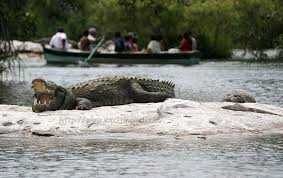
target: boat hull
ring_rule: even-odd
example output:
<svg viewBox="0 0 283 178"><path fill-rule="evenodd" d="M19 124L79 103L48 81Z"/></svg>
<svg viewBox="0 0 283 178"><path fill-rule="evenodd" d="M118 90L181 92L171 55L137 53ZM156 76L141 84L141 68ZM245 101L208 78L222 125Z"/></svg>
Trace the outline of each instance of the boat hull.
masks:
<svg viewBox="0 0 283 178"><path fill-rule="evenodd" d="M191 65L199 63L200 55L200 51L193 51L195 52L177 53L95 53L92 58L87 63L100 64L170 64ZM44 47L44 51L45 59L48 64L76 64L80 62L78 61L83 61L89 56L90 52L84 52L77 50L63 50Z"/></svg>

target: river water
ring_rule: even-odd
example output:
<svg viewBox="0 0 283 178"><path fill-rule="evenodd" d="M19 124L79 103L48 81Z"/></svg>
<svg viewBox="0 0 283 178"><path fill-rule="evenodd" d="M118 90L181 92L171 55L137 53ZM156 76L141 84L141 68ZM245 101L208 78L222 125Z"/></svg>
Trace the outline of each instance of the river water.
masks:
<svg viewBox="0 0 283 178"><path fill-rule="evenodd" d="M5 84L0 86L0 103L24 105L31 105L30 99L32 95L30 88L31 81L35 78L43 78L54 82L61 85L66 86L87 80L105 76L123 75L132 76L149 77L155 79L169 80L176 84L176 97L179 98L197 101L220 101L224 95L233 91L243 90L255 96L257 102L262 103L271 104L283 107L283 63L273 63L269 64L263 63L220 62L208 62L198 65L187 67L173 65L153 66L149 65L127 66L118 67L115 65L102 65L98 67L84 68L76 66L61 67L51 66L33 65L25 64L24 73L24 82L15 84L9 81L9 85Z"/></svg>
<svg viewBox="0 0 283 178"><path fill-rule="evenodd" d="M162 136L134 135L136 136L115 134L111 135L66 138L16 137L0 136L0 177L99 177L283 177L283 134L249 136L245 135L231 136L209 136L205 139L195 137L180 139ZM148 77L156 79L169 80L176 84L176 94L178 98L200 101L221 101L223 95L232 91L244 90L255 96L257 102L276 105L283 108L283 64L278 63L270 64L227 62L206 62L194 66L186 67L170 65L162 66L150 66L146 65L128 66L102 65L98 67L84 68L76 66L59 67L53 66L42 66L38 64L26 64L24 68L24 77L20 79L26 81L21 83L5 82L0 86L0 103L9 104L30 105L31 96L30 83L33 78L41 77L65 86L84 80L105 76L122 75Z"/></svg>
<svg viewBox="0 0 283 178"><path fill-rule="evenodd" d="M282 135L271 135L269 136L259 136L223 137L209 138L205 140L199 139L190 139L178 140L167 138L155 138L139 139L134 137L122 139L123 137L118 139L109 137L96 139L84 138L8 138L1 138L0 147L0 166L1 177L93 177L276 177L280 178L283 174L283 139Z"/></svg>

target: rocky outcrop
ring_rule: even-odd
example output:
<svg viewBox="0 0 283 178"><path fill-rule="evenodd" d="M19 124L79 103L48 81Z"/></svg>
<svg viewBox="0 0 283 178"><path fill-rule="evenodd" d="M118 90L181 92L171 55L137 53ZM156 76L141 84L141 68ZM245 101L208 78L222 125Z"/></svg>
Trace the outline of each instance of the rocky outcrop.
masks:
<svg viewBox="0 0 283 178"><path fill-rule="evenodd" d="M43 48L41 44L39 43L37 43L29 41L21 42L23 41L13 40L13 46L16 51L21 52L28 52L39 53L43 53Z"/></svg>
<svg viewBox="0 0 283 178"><path fill-rule="evenodd" d="M251 50L239 49L234 49L233 51L232 49L232 54L230 60L238 60L242 61L251 60L257 60L261 58L259 57L264 57L265 60L269 60L276 59L279 57L280 57L280 52L282 52L282 49L271 49L260 51Z"/></svg>
<svg viewBox="0 0 283 178"><path fill-rule="evenodd" d="M104 133L124 133L128 132L133 133L140 133L184 136L187 135L206 135L215 134L248 133L260 133L270 131L276 131L283 132L283 109L279 107L269 105L254 103L247 103L241 104L240 110L231 110L224 107L232 105L234 103L201 103L187 100L173 99L169 99L164 102L140 104L135 103L127 105L101 107L86 111L72 110L51 111L42 113L33 113L30 107L17 106L11 105L0 105L0 133L3 134L13 133L42 136L60 136ZM242 111L241 107L254 109L252 112L244 109Z"/></svg>
<svg viewBox="0 0 283 178"><path fill-rule="evenodd" d="M256 101L254 97L244 91L241 91L237 92L233 92L225 95L223 99L224 102L242 103L256 103Z"/></svg>

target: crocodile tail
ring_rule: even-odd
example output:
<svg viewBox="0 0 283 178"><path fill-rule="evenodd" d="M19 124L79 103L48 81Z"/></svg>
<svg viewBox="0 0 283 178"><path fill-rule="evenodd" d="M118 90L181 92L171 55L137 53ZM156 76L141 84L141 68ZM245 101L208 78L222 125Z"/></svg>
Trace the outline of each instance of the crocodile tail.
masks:
<svg viewBox="0 0 283 178"><path fill-rule="evenodd" d="M167 94L169 98L170 97L175 97L175 91L174 93L175 84L171 82L167 81L162 81L150 79L136 78L132 78L133 81L139 83L146 91L151 92L163 92Z"/></svg>

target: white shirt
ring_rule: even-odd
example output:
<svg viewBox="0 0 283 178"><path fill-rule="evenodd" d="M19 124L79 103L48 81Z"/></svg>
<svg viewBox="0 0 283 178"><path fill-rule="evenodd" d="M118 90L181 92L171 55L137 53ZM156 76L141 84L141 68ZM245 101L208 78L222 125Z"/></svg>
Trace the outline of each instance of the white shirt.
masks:
<svg viewBox="0 0 283 178"><path fill-rule="evenodd" d="M96 38L94 37L90 34L89 33L88 37L87 37L90 42L90 46L89 44L90 50L91 50L95 48L96 45L95 41L96 43Z"/></svg>
<svg viewBox="0 0 283 178"><path fill-rule="evenodd" d="M160 53L161 51L160 42L159 42L155 40L151 40L148 45L147 48L148 49L149 49L151 53Z"/></svg>
<svg viewBox="0 0 283 178"><path fill-rule="evenodd" d="M62 40L66 40L67 40L67 36L66 34L61 32L58 32L54 35L53 35L50 41L49 45L55 48L63 48L63 44ZM65 48L67 48L68 47L67 42L68 41L65 41Z"/></svg>
<svg viewBox="0 0 283 178"><path fill-rule="evenodd" d="M197 50L197 42L195 38L193 37L191 37L192 41L192 50Z"/></svg>

